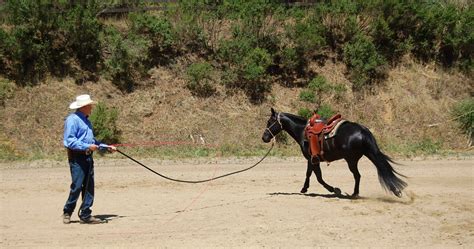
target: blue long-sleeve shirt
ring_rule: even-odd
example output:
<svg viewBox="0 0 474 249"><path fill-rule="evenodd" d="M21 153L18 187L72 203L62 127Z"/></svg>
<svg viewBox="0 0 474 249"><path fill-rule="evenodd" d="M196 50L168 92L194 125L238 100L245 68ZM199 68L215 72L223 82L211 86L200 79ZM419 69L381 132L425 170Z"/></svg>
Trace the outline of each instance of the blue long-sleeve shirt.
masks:
<svg viewBox="0 0 474 249"><path fill-rule="evenodd" d="M99 146L105 144L102 144L94 138L93 130L92 125L86 116L80 111L75 112L70 114L66 119L64 125L64 133L63 142L64 146L70 149L75 150L79 150L84 151L88 149L90 145L95 144Z"/></svg>

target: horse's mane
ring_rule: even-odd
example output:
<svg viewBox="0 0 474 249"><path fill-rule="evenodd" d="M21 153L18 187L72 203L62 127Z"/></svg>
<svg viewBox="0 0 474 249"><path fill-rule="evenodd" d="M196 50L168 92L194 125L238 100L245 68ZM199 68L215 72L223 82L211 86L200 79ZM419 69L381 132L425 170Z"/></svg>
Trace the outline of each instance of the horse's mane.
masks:
<svg viewBox="0 0 474 249"><path fill-rule="evenodd" d="M288 113L280 113L294 121L295 122L299 124L305 125L307 123L307 119L303 117L296 115Z"/></svg>

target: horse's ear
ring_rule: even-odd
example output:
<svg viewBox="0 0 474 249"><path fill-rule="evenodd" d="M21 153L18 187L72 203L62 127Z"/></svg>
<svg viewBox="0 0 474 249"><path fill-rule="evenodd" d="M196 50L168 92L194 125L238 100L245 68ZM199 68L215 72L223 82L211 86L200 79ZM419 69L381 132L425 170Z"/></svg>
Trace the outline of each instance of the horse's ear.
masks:
<svg viewBox="0 0 474 249"><path fill-rule="evenodd" d="M275 115L276 112L275 111L272 107L271 109L272 115Z"/></svg>

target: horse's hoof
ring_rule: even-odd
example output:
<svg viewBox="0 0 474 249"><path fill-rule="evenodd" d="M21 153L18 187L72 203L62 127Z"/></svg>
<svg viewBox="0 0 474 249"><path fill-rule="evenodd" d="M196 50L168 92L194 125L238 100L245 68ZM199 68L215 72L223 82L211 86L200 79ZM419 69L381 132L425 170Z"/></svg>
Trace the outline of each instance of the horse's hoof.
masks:
<svg viewBox="0 0 474 249"><path fill-rule="evenodd" d="M307 191L308 190L304 188L299 192L302 193L306 193Z"/></svg>
<svg viewBox="0 0 474 249"><path fill-rule="evenodd" d="M341 194L341 190L338 188L334 188L334 191L335 195L340 196Z"/></svg>

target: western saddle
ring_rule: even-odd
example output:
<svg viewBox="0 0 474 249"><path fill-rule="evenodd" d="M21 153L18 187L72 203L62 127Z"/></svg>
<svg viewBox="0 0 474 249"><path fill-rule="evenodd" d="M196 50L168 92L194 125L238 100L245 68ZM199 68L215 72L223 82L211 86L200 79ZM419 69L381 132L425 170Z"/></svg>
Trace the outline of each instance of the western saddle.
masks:
<svg viewBox="0 0 474 249"><path fill-rule="evenodd" d="M310 118L305 130L305 135L309 143L309 150L311 157L311 163L314 159L318 159L320 161L325 161L323 147L323 143L326 138L334 136L335 127L337 131L338 124L345 121L342 118L341 114L337 114L333 116L325 122L321 118L321 116L316 113Z"/></svg>

